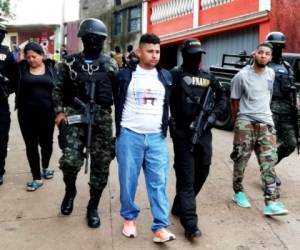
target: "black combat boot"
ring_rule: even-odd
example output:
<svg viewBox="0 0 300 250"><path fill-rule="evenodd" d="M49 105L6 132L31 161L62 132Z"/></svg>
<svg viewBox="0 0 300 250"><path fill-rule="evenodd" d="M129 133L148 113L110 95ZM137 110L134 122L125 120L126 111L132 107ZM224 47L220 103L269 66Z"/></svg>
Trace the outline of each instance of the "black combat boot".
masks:
<svg viewBox="0 0 300 250"><path fill-rule="evenodd" d="M86 214L87 222L88 226L92 228L98 228L100 225L100 218L97 210L98 206L101 196L101 192L93 189L90 189L90 199L87 208L87 216Z"/></svg>
<svg viewBox="0 0 300 250"><path fill-rule="evenodd" d="M190 240L194 240L192 239L197 238L201 237L202 234L200 230L197 226L194 226L190 227L186 227L185 230L185 237Z"/></svg>
<svg viewBox="0 0 300 250"><path fill-rule="evenodd" d="M73 203L77 192L75 183L76 181L76 177L70 176L64 176L63 180L64 180L66 186L65 189L65 195L62 202L61 207L61 213L65 215L69 215L72 213L73 209Z"/></svg>

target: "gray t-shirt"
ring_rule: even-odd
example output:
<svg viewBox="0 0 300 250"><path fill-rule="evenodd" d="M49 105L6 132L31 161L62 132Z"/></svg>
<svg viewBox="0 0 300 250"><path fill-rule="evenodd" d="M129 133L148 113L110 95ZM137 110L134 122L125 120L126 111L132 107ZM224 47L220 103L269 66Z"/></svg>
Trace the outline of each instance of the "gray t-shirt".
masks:
<svg viewBox="0 0 300 250"><path fill-rule="evenodd" d="M262 73L256 73L251 65L247 65L232 79L231 84L231 99L240 99L240 104L239 109L238 118L251 121L254 121L274 126L272 117L272 113L270 109L270 103L272 95L274 78L275 74L271 68L267 67L265 69Z"/></svg>

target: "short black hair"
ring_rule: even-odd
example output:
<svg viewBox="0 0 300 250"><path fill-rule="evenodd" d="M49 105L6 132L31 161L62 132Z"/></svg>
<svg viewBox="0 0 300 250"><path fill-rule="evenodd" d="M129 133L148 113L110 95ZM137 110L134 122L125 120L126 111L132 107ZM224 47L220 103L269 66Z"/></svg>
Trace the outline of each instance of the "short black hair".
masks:
<svg viewBox="0 0 300 250"><path fill-rule="evenodd" d="M115 52L120 53L121 51L120 47L119 46L115 46Z"/></svg>
<svg viewBox="0 0 300 250"><path fill-rule="evenodd" d="M258 49L261 47L267 47L271 49L271 51L273 51L273 47L271 43L267 42L262 42L264 43L261 43L255 48Z"/></svg>
<svg viewBox="0 0 300 250"><path fill-rule="evenodd" d="M133 45L129 44L127 47L127 51L130 52L133 50Z"/></svg>
<svg viewBox="0 0 300 250"><path fill-rule="evenodd" d="M158 36L152 33L146 33L142 35L139 42L139 45L144 44L160 44L160 40Z"/></svg>

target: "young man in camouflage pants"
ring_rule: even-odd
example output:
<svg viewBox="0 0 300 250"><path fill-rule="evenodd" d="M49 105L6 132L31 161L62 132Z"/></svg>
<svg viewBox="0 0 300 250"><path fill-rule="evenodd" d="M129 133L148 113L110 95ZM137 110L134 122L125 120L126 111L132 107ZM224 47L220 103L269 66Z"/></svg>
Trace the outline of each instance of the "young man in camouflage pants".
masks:
<svg viewBox="0 0 300 250"><path fill-rule="evenodd" d="M233 182L234 195L233 200L239 207L247 208L251 206L243 190L242 180L243 180L245 168L253 150L255 151L260 167L262 181L264 185L265 206L263 211L264 215L283 215L289 212L279 200L279 191L275 181L276 175L274 167L277 161L276 137L270 104L273 88L274 79L275 75L273 70L265 65L272 59L272 45L268 43L259 44L253 54L254 64L245 67L232 79L231 96L231 107L234 120L238 116L235 123L233 149L230 158L234 161Z"/></svg>

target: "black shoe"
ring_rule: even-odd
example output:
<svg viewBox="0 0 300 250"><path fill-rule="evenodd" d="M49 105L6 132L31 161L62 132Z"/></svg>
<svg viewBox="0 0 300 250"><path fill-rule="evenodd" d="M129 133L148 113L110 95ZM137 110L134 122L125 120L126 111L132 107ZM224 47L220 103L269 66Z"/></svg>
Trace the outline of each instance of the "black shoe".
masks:
<svg viewBox="0 0 300 250"><path fill-rule="evenodd" d="M70 215L72 213L73 209L73 204L75 197L70 196L66 194L64 197L64 198L61 205L61 213L64 215Z"/></svg>
<svg viewBox="0 0 300 250"><path fill-rule="evenodd" d="M0 185L4 184L3 183L3 175L0 175Z"/></svg>
<svg viewBox="0 0 300 250"><path fill-rule="evenodd" d="M98 228L100 225L101 224L99 215L98 214L97 209L89 209L88 207L87 212L87 216L86 214L87 222L88 226L91 228Z"/></svg>
<svg viewBox="0 0 300 250"><path fill-rule="evenodd" d="M87 219L87 223L90 228L98 228L100 225L100 219L97 211L98 207L102 192L101 190L97 190L93 188L91 188L90 191L90 199L88 203L87 209L87 213L86 217Z"/></svg>
<svg viewBox="0 0 300 250"><path fill-rule="evenodd" d="M185 237L188 239L198 238L201 237L202 234L199 228L198 227L195 227L191 228L187 228L185 231Z"/></svg>

